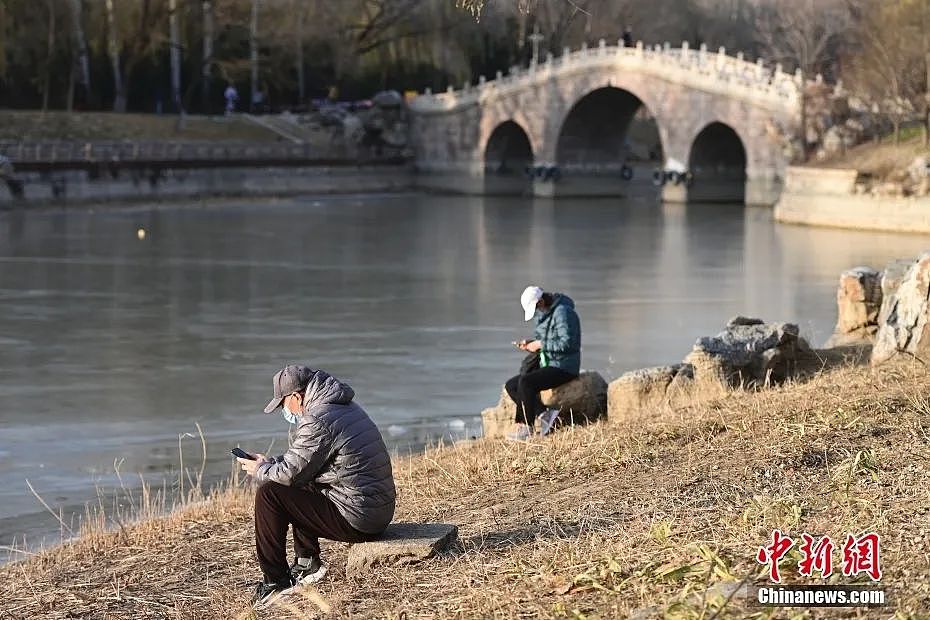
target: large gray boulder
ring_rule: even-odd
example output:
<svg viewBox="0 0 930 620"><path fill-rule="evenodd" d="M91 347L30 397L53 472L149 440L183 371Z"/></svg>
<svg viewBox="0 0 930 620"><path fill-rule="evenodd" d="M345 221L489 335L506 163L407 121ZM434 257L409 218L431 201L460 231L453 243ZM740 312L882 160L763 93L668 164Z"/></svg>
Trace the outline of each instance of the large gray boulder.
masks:
<svg viewBox="0 0 930 620"><path fill-rule="evenodd" d="M834 332L825 346L832 347L859 344L871 344L878 329L878 317L882 302L882 273L870 267L857 267L841 273L837 294L837 321Z"/></svg>
<svg viewBox="0 0 930 620"><path fill-rule="evenodd" d="M411 564L433 557L438 553L447 550L458 541L458 530L455 525L438 524L395 523L388 526L384 534L374 541L354 544L349 549L346 568L346 574L351 577L359 576L378 566L394 566Z"/></svg>
<svg viewBox="0 0 930 620"><path fill-rule="evenodd" d="M694 366L695 380L700 383L719 384L722 390L728 387L759 387L782 382L795 372L799 357L810 349L806 341L799 336L798 326L791 323L765 323L760 319L737 316L730 320L724 330L715 336L699 338L692 351L683 361Z"/></svg>
<svg viewBox="0 0 930 620"><path fill-rule="evenodd" d="M677 364L666 366L660 366L640 369L628 372L611 383L608 388L608 417L611 421L634 420L646 414L654 413L675 405L687 398L694 375L694 367L689 364Z"/></svg>
<svg viewBox="0 0 930 620"><path fill-rule="evenodd" d="M925 360L930 359L930 338L928 322L930 307L930 252L923 254L906 266L900 262L892 263L886 270L882 282L884 296L879 316L879 326L875 339L871 360L872 365L879 364L899 354L906 354Z"/></svg>
<svg viewBox="0 0 930 620"><path fill-rule="evenodd" d="M596 420L607 415L607 383L599 373L591 371L582 371L579 377L559 387L541 392L541 400L546 406L559 408L560 412L559 419L561 424L584 423ZM513 425L516 415L516 405L503 388L497 406L481 411L484 437L503 437Z"/></svg>

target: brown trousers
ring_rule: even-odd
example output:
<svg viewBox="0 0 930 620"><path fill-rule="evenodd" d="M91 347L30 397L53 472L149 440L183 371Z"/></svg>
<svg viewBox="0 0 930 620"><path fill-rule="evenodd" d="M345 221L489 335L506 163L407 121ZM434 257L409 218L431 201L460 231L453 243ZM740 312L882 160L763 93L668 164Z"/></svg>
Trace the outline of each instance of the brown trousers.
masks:
<svg viewBox="0 0 930 620"><path fill-rule="evenodd" d="M342 542L361 542L375 538L352 528L333 503L318 491L305 489L298 489L272 482L261 484L256 493L255 504L255 532L257 555L266 582L281 582L289 579L289 566L287 562L286 541L288 525L293 525L295 556L304 558L319 557L320 552L319 537Z"/></svg>

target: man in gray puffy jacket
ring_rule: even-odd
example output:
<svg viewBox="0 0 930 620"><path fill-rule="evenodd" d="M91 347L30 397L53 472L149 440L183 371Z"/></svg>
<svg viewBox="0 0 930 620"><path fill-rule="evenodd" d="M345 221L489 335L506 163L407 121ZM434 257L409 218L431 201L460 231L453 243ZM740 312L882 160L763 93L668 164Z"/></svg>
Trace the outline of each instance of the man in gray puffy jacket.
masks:
<svg viewBox="0 0 930 620"><path fill-rule="evenodd" d="M353 389L321 370L313 370L305 366L291 365L274 374L273 397L263 411L270 414L281 407L284 418L297 427L291 434L288 450L281 456L269 458L257 453L254 459L239 458L242 469L260 483L255 500L255 523L257 556L264 575L255 592L255 602L265 602L290 590L295 585L313 583L322 578L326 570L320 560L319 537L346 542L359 542L374 539L384 531L393 518L396 496L390 457L378 428L361 407L353 401ZM289 568L287 563L286 540L288 525L293 526L296 561Z"/></svg>

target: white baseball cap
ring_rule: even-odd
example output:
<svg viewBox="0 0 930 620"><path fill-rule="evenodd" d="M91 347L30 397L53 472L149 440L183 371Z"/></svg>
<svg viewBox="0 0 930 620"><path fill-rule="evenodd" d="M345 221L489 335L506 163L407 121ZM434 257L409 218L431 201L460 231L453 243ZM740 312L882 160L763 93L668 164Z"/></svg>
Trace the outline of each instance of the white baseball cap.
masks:
<svg viewBox="0 0 930 620"><path fill-rule="evenodd" d="M537 286L528 286L523 292L521 296L521 304L525 312L525 321L530 321L535 314L537 302L543 297L543 290Z"/></svg>

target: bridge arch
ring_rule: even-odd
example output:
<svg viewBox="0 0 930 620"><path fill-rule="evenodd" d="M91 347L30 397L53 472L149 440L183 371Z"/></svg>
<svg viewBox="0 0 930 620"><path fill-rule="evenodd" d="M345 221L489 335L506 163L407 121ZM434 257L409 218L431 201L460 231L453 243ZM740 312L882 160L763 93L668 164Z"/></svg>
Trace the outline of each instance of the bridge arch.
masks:
<svg viewBox="0 0 930 620"><path fill-rule="evenodd" d="M484 151L484 158L485 174L512 175L525 175L525 168L533 163L534 155L528 132L517 122L513 120L506 120L497 125L492 131L486 143Z"/></svg>
<svg viewBox="0 0 930 620"><path fill-rule="evenodd" d="M689 201L745 202L748 158L745 142L731 125L718 121L713 121L704 126L696 135L690 147L688 163L688 169L693 176L687 195Z"/></svg>
<svg viewBox="0 0 930 620"><path fill-rule="evenodd" d="M630 91L612 86L606 86L590 91L579 99L567 112L561 122L555 149L556 162L564 173L595 171L605 172L618 171L627 159L653 159L661 161L662 147L657 125L642 100ZM647 143L634 149L630 143L629 136L638 115L645 125L651 124Z"/></svg>

